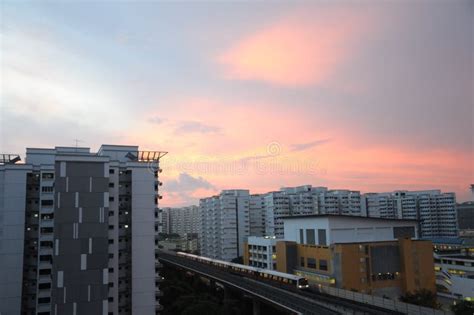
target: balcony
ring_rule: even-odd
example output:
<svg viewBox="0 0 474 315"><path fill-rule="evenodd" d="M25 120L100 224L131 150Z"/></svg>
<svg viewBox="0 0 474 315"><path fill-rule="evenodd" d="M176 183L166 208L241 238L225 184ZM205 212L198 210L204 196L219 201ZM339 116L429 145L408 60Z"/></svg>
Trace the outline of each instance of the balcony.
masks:
<svg viewBox="0 0 474 315"><path fill-rule="evenodd" d="M46 288L48 289L38 289L38 293L37 297L39 298L46 297L51 297L51 288Z"/></svg>
<svg viewBox="0 0 474 315"><path fill-rule="evenodd" d="M155 278L155 282L161 283L166 279L164 277L160 276L156 276Z"/></svg>
<svg viewBox="0 0 474 315"><path fill-rule="evenodd" d="M52 262L50 261L40 261L38 267L39 265L39 269L51 269L52 267Z"/></svg>
<svg viewBox="0 0 474 315"><path fill-rule="evenodd" d="M52 282L51 281L51 275L39 275L38 278L38 283Z"/></svg>
<svg viewBox="0 0 474 315"><path fill-rule="evenodd" d="M37 312L39 313L42 312L50 312L51 310L51 305L50 303L46 303L44 304L38 304Z"/></svg>
<svg viewBox="0 0 474 315"><path fill-rule="evenodd" d="M42 219L40 222L40 227L49 227L53 228L54 226L54 220L52 219Z"/></svg>

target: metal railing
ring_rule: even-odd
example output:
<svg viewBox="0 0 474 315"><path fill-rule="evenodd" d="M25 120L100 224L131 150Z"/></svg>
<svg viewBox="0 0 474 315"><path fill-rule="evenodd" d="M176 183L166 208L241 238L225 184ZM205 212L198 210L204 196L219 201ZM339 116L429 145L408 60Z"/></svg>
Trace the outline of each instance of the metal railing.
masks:
<svg viewBox="0 0 474 315"><path fill-rule="evenodd" d="M352 291L348 290L331 287L327 286L319 286L315 288L322 293L349 300L362 303L369 304L387 309L396 311L411 315L420 315L418 314L427 315L452 315L453 313L449 311L435 309L427 307L420 306L386 298L376 296Z"/></svg>

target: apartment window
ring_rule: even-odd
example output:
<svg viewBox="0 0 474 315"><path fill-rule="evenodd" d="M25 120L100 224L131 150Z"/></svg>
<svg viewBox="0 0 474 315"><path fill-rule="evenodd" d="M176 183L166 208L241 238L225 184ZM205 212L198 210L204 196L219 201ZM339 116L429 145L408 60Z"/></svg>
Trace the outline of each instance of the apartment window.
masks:
<svg viewBox="0 0 474 315"><path fill-rule="evenodd" d="M112 196L110 197L109 198L109 202L113 202L114 201L114 197Z"/></svg>
<svg viewBox="0 0 474 315"><path fill-rule="evenodd" d="M108 242L108 244L114 244L114 239L109 239Z"/></svg>
<svg viewBox="0 0 474 315"><path fill-rule="evenodd" d="M45 304L50 303L50 297L41 297L43 298L38 298L38 304Z"/></svg>
<svg viewBox="0 0 474 315"><path fill-rule="evenodd" d="M42 192L53 192L54 188L51 186L43 186L42 188Z"/></svg>
<svg viewBox="0 0 474 315"><path fill-rule="evenodd" d="M40 244L41 248L42 247L52 248L53 246L53 242L49 241L41 241Z"/></svg>
<svg viewBox="0 0 474 315"><path fill-rule="evenodd" d="M113 188L114 187L114 183L112 182L110 182L108 186L110 187L108 188Z"/></svg>
<svg viewBox="0 0 474 315"><path fill-rule="evenodd" d="M298 230L300 231L300 244L304 244L304 234L303 229Z"/></svg>
<svg viewBox="0 0 474 315"><path fill-rule="evenodd" d="M305 267L305 258L304 257L300 257L300 265L301 267Z"/></svg>
<svg viewBox="0 0 474 315"><path fill-rule="evenodd" d="M54 179L54 173L42 173L42 178L45 179Z"/></svg>
<svg viewBox="0 0 474 315"><path fill-rule="evenodd" d="M39 275L50 275L51 273L51 269L40 269L39 271Z"/></svg>
<svg viewBox="0 0 474 315"><path fill-rule="evenodd" d="M53 206L53 200L42 200L41 203L42 206Z"/></svg>
<svg viewBox="0 0 474 315"><path fill-rule="evenodd" d="M40 283L39 285L38 283L38 288L39 290L46 289L50 289L51 287L51 283Z"/></svg>
<svg viewBox="0 0 474 315"><path fill-rule="evenodd" d="M312 258L307 258L307 267L310 268L316 269L316 259Z"/></svg>
<svg viewBox="0 0 474 315"><path fill-rule="evenodd" d="M51 262L52 260L52 256L50 255L40 255L39 260L42 261L47 261Z"/></svg>
<svg viewBox="0 0 474 315"><path fill-rule="evenodd" d="M114 225L109 225L109 230L113 230L114 229Z"/></svg>
<svg viewBox="0 0 474 315"><path fill-rule="evenodd" d="M44 220L50 220L54 218L54 214L52 213L50 214L41 214L41 219Z"/></svg>
<svg viewBox="0 0 474 315"><path fill-rule="evenodd" d="M316 243L315 240L315 230L313 229L307 229L306 232L306 244L313 245L317 244Z"/></svg>
<svg viewBox="0 0 474 315"><path fill-rule="evenodd" d="M322 270L327 271L328 269L328 264L327 260L325 260L321 259L319 262L319 269Z"/></svg>
<svg viewBox="0 0 474 315"><path fill-rule="evenodd" d="M111 168L109 170L109 174L114 174L115 172L115 170Z"/></svg>
<svg viewBox="0 0 474 315"><path fill-rule="evenodd" d="M44 234L48 234L53 233L53 228L49 227L43 227L45 228L41 228L40 231L40 232Z"/></svg>

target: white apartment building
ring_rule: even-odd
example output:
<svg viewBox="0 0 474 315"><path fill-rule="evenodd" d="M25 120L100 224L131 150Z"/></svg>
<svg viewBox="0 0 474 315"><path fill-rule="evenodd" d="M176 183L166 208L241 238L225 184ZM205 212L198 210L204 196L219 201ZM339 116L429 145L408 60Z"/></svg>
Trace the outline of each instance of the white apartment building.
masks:
<svg viewBox="0 0 474 315"><path fill-rule="evenodd" d="M276 251L276 247L277 239L273 237L262 237L250 236L247 241L248 249L248 260L250 266L272 270L276 270L276 258L277 260Z"/></svg>
<svg viewBox="0 0 474 315"><path fill-rule="evenodd" d="M357 216L361 214L360 199L360 192L348 190L329 190L325 187L313 187L309 185L294 187L285 187L277 192L271 192L264 195L265 217L266 226L265 234L269 236L276 236L276 238L283 238L283 218L287 216L321 214L332 214L353 215Z"/></svg>
<svg viewBox="0 0 474 315"><path fill-rule="evenodd" d="M271 192L264 195L265 219L265 232L266 236L274 236L277 238L283 238L283 217L289 216L291 214L290 207L290 203L289 196L285 192L282 191L278 192Z"/></svg>
<svg viewBox="0 0 474 315"><path fill-rule="evenodd" d="M186 234L199 234L200 230L200 215L198 206L186 206L188 207L170 208L161 208L162 216L162 229L163 233L172 234L178 234L183 237Z"/></svg>
<svg viewBox="0 0 474 315"><path fill-rule="evenodd" d="M248 190L224 190L218 195L200 200L201 228L202 232L200 236L201 255L208 257L229 261L243 255L243 243L250 233L249 206L250 195Z"/></svg>
<svg viewBox="0 0 474 315"><path fill-rule="evenodd" d="M249 211L250 229L249 236L265 236L265 208L264 199L263 195L256 194L250 195L249 206Z"/></svg>
<svg viewBox="0 0 474 315"><path fill-rule="evenodd" d="M443 193L439 190L429 190L425 191L398 191L383 193L368 193L363 195L361 205L362 213L370 217L394 218L403 219L414 219L419 220L419 226L421 237L426 238L453 237L458 237L456 202L456 198L454 193Z"/></svg>
<svg viewBox="0 0 474 315"><path fill-rule="evenodd" d="M139 151L137 146L103 145L97 153L92 153L89 148L71 147L57 147L50 149L27 148L25 164L18 164L18 158L3 155L0 162L0 314L71 314L75 313L108 314L154 314L161 309L159 284L158 263L155 251L155 235L158 213L159 161L165 152Z"/></svg>
<svg viewBox="0 0 474 315"><path fill-rule="evenodd" d="M169 219L170 221L169 214L169 210L172 208L168 208L164 207L166 208L160 208L158 211L158 220L159 224L158 231L160 233L170 234L170 224Z"/></svg>

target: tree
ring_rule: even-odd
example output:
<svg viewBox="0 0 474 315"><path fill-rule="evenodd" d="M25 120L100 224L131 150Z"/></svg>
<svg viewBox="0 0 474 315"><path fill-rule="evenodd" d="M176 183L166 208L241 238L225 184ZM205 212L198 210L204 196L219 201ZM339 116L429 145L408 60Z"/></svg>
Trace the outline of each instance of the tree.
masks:
<svg viewBox="0 0 474 315"><path fill-rule="evenodd" d="M454 315L470 315L474 314L474 303L470 301L463 300L461 301L457 301L456 304L455 304L451 306L451 310L456 314Z"/></svg>
<svg viewBox="0 0 474 315"><path fill-rule="evenodd" d="M433 308L438 309L440 306L436 299L436 294L429 290L425 289L419 289L421 290L416 290L412 293L413 292L408 292L403 296L400 297L400 300L403 302Z"/></svg>

